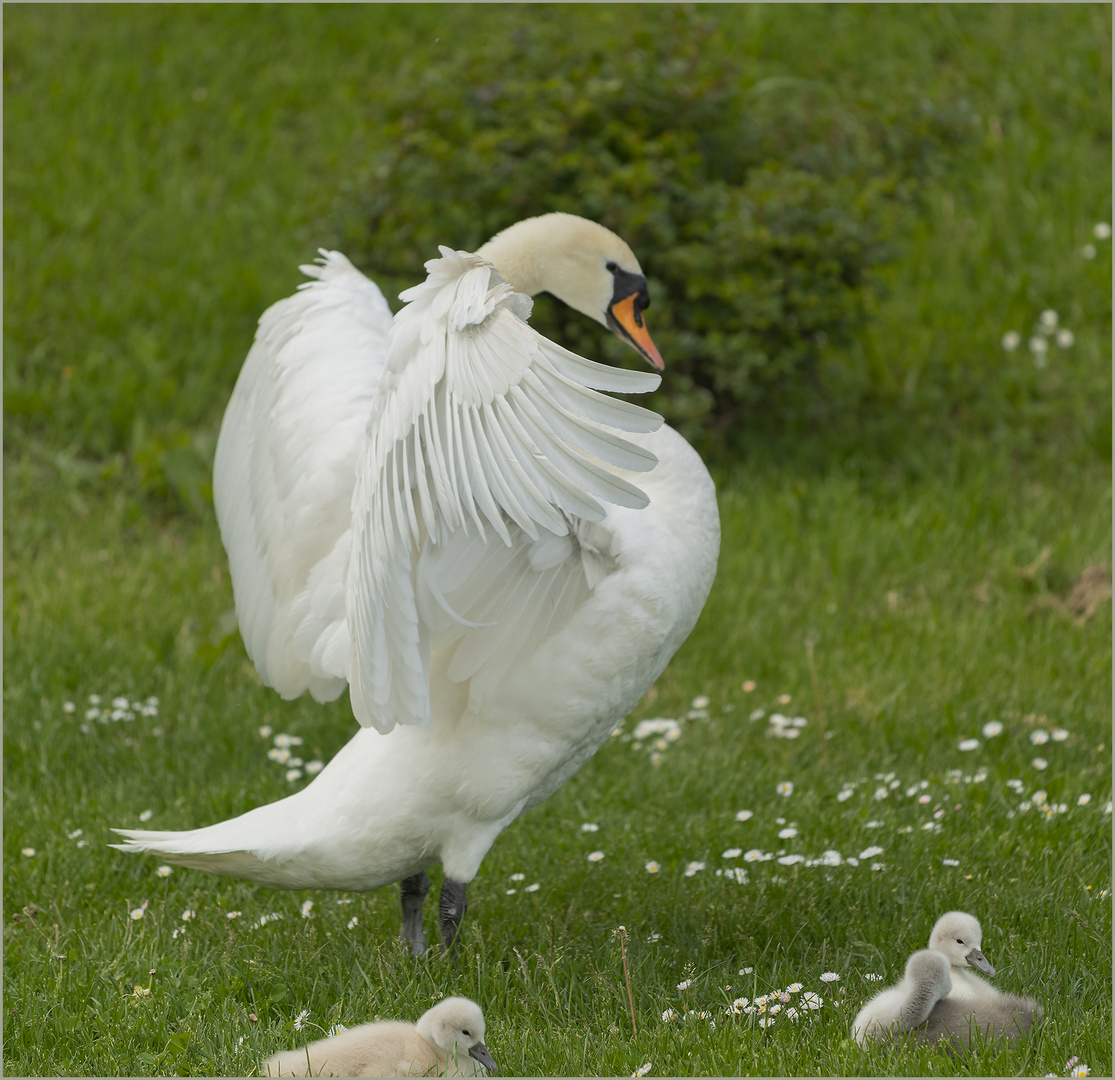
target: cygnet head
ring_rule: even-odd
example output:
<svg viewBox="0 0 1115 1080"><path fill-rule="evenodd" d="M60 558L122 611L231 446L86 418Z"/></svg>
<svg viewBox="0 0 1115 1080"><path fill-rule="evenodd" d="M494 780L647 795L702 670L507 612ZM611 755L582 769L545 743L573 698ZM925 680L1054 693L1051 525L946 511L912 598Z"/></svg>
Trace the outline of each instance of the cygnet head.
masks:
<svg viewBox="0 0 1115 1080"><path fill-rule="evenodd" d="M497 234L475 253L489 261L515 290L531 296L544 291L605 326L638 351L656 370L663 371L664 363L645 326L642 313L649 303L646 279L635 256L625 242L605 227L583 218L563 213L553 213L521 221Z"/></svg>
<svg viewBox="0 0 1115 1080"><path fill-rule="evenodd" d="M484 1043L485 1024L481 1008L474 1002L464 997L448 997L423 1014L416 1024L417 1031L447 1057L463 1051L491 1072L499 1072Z"/></svg>
<svg viewBox="0 0 1115 1080"><path fill-rule="evenodd" d="M971 966L989 975L995 975L995 970L980 950L982 935L980 924L974 916L963 912L951 911L940 917L934 926L929 941L929 948L943 954L948 958L950 966L956 968Z"/></svg>

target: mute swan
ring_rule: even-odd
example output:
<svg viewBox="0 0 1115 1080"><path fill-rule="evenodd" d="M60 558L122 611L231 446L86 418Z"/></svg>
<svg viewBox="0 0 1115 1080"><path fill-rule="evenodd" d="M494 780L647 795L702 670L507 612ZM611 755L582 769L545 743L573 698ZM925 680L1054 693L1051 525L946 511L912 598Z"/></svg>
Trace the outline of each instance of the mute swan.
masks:
<svg viewBox="0 0 1115 1080"><path fill-rule="evenodd" d="M858 1014L852 1024L853 1038L863 1047L871 1040L883 1042L899 1039L910 1033L919 1042L934 1043L946 1039L951 1050L967 1051L977 1029L986 1039L1002 1035L1016 1039L1024 1036L1035 1023L1040 1023L1043 1015L1040 1006L1029 998L1001 994L971 971L969 965L994 976L995 971L980 950L982 935L978 921L972 915L957 911L945 913L934 926L927 949L916 952L907 961L903 981L873 997Z"/></svg>
<svg viewBox="0 0 1115 1080"><path fill-rule="evenodd" d="M123 830L120 848L275 887L368 890L400 881L404 935L416 956L423 951L422 902L430 884L425 870L440 861L445 874L439 905L441 939L454 945L466 907L465 888L499 833L523 812L547 798L590 757L646 691L693 628L713 581L720 540L714 484L696 452L655 413L594 391L652 391L660 377L590 362L547 340L529 327L530 294L545 290L610 328L660 370L663 363L645 327L646 279L626 243L596 223L561 213L514 224L471 255L442 247L424 282L400 295L408 303L393 319L379 289L338 252L325 252L298 293L266 311L224 417L215 460L214 497L245 646L265 682L287 697L337 698L347 684L360 729L307 788L217 825L186 832Z"/></svg>
<svg viewBox="0 0 1115 1080"><path fill-rule="evenodd" d="M448 997L429 1010L415 1024L387 1021L364 1024L296 1050L282 1052L264 1062L260 1072L264 1076L334 1076L369 1077L392 1076L471 1076L481 1073L481 1066L493 1072L498 1071L484 1043L485 1023L480 1007L468 998Z"/></svg>

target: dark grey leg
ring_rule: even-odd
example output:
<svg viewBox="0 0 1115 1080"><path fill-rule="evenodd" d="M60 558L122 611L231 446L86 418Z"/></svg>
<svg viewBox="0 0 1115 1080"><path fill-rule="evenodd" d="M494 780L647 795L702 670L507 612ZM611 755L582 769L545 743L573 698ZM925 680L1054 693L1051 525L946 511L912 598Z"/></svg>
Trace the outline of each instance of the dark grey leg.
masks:
<svg viewBox="0 0 1115 1080"><path fill-rule="evenodd" d="M430 881L424 871L400 881L401 902L403 915L402 937L409 943L413 957L421 956L426 947L422 921L422 910L424 899L430 887Z"/></svg>
<svg viewBox="0 0 1115 1080"><path fill-rule="evenodd" d="M443 946L451 957L456 957L460 925L467 909L466 884L452 881L446 877L442 887L439 900L439 920Z"/></svg>

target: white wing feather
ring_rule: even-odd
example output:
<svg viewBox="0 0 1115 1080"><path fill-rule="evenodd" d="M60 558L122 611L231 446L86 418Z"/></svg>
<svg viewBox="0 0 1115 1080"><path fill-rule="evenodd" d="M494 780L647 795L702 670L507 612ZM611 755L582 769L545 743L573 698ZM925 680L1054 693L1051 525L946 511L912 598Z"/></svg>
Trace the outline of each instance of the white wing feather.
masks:
<svg viewBox="0 0 1115 1080"><path fill-rule="evenodd" d="M592 363L543 338L526 323L532 302L514 291L483 258L442 247L442 258L427 262L428 280L400 295L408 304L394 319L384 371L371 408L352 507L352 566L346 593L350 639L349 677L353 710L360 722L388 732L398 723L429 723L429 652L446 641L445 615L466 631L451 664L452 679L471 679L474 697L505 674L507 659L552 631L587 587L582 563L553 545L570 531L570 516L596 522L606 515L601 501L637 508L647 505L646 495L607 466L645 472L656 465L655 455L615 434L615 429L648 433L662 424L658 414L595 391L645 392L658 386L659 376ZM469 595L454 610L448 594L463 587Z"/></svg>
<svg viewBox="0 0 1115 1080"><path fill-rule="evenodd" d="M261 318L255 340L239 377L222 424L214 468L214 499L223 542L228 552L238 618L245 645L264 682L291 699L308 689L318 700L332 700L342 693L347 681L350 646L344 591L351 544L351 502L368 418L386 355L392 315L379 289L338 252L321 251L320 265L301 267L314 280L303 284L298 293L271 306Z"/></svg>

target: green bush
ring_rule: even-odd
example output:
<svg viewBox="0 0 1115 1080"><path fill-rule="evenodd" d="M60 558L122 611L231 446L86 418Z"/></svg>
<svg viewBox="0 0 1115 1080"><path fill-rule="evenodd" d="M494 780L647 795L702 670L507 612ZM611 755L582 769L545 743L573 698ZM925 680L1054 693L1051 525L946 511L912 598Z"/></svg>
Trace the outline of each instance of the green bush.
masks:
<svg viewBox="0 0 1115 1080"><path fill-rule="evenodd" d="M564 12L544 7L508 35L494 35L439 66L402 68L386 112L390 150L375 159L341 243L393 298L442 242L470 250L515 220L559 209L598 220L624 237L638 254L651 284L649 326L667 362L669 377L653 404L707 451L730 446L738 424L773 411L801 409L817 391L816 370L825 345L848 343L869 314L874 269L895 256L895 226L948 145L962 141L972 122L964 108L942 109L924 101L871 106L843 97L826 84L786 76L754 80L721 30L689 8L641 7L635 23L618 10L582 39ZM533 323L542 331L579 351L615 362L637 362L620 342L548 298L539 298Z"/></svg>

